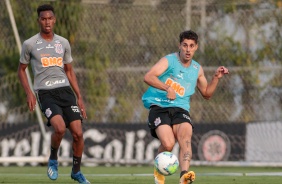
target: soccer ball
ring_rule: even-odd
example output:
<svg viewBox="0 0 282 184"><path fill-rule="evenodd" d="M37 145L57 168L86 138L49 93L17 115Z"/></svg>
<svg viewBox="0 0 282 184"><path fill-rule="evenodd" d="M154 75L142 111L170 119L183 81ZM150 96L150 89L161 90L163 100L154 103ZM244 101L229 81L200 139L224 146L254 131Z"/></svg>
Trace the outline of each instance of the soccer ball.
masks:
<svg viewBox="0 0 282 184"><path fill-rule="evenodd" d="M154 165L157 171L161 174L166 176L174 174L177 171L179 164L178 158L172 153L167 151L159 153L157 156L156 156L154 161Z"/></svg>

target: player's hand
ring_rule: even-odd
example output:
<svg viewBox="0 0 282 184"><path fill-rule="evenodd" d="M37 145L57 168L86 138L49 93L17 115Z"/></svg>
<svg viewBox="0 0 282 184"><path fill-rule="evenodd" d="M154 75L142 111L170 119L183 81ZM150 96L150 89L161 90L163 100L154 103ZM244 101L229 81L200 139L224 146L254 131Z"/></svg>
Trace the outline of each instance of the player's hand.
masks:
<svg viewBox="0 0 282 184"><path fill-rule="evenodd" d="M219 66L221 67L218 67L217 71L216 69L215 77L219 78L218 79L222 77L226 74L229 74L229 70L225 67L223 66Z"/></svg>
<svg viewBox="0 0 282 184"><path fill-rule="evenodd" d="M87 119L86 109L85 108L84 103L82 99L83 98L81 98L77 100L77 103L80 109L81 114L84 119Z"/></svg>
<svg viewBox="0 0 282 184"><path fill-rule="evenodd" d="M175 100L176 98L176 94L173 88L171 87L170 87L166 90L167 92L167 98L170 100Z"/></svg>
<svg viewBox="0 0 282 184"><path fill-rule="evenodd" d="M34 111L36 106L36 98L34 94L33 93L29 93L28 95L27 93L27 104L30 111Z"/></svg>

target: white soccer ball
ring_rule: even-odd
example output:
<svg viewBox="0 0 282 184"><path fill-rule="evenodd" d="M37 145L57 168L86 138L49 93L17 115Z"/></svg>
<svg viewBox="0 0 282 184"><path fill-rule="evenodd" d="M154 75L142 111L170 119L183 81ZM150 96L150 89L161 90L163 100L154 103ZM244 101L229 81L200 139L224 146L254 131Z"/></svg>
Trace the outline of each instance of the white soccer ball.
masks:
<svg viewBox="0 0 282 184"><path fill-rule="evenodd" d="M156 156L154 161L154 165L157 171L161 174L166 176L174 174L177 170L179 166L179 162L177 157L172 153L167 151L159 153L157 156Z"/></svg>

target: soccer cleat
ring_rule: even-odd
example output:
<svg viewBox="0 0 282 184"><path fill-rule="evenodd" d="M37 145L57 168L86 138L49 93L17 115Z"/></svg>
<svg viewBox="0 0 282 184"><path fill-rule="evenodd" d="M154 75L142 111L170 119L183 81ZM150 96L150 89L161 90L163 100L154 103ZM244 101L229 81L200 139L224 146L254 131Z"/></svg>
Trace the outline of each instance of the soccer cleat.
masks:
<svg viewBox="0 0 282 184"><path fill-rule="evenodd" d="M182 175L182 178L181 176L179 184L192 184L195 179L195 177L196 177L194 172L192 171L190 171Z"/></svg>
<svg viewBox="0 0 282 184"><path fill-rule="evenodd" d="M56 160L49 160L48 162L48 166L47 173L48 177L52 180L56 180L58 177L58 161Z"/></svg>
<svg viewBox="0 0 282 184"><path fill-rule="evenodd" d="M154 178L155 184L164 184L165 182L165 176L159 173L156 169L155 167L154 170Z"/></svg>
<svg viewBox="0 0 282 184"><path fill-rule="evenodd" d="M80 171L75 174L72 172L71 174L71 178L74 180L79 182L77 183L84 184L91 184L84 176Z"/></svg>

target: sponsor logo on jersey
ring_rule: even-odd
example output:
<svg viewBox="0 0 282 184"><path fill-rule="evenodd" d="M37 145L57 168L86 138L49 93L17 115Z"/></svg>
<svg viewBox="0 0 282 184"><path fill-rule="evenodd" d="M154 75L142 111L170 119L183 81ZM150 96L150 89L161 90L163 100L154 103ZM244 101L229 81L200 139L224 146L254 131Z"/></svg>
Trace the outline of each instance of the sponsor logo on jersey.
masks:
<svg viewBox="0 0 282 184"><path fill-rule="evenodd" d="M41 50L45 47L40 47L42 48L37 48L37 51Z"/></svg>
<svg viewBox="0 0 282 184"><path fill-rule="evenodd" d="M179 78L184 79L183 74L184 73L181 73L176 76ZM180 72L181 72L181 71L180 70Z"/></svg>
<svg viewBox="0 0 282 184"><path fill-rule="evenodd" d="M167 85L168 85L173 88L176 93L181 96L183 96L185 93L185 88L178 83L173 80L170 78L168 78L165 83Z"/></svg>
<svg viewBox="0 0 282 184"><path fill-rule="evenodd" d="M63 49L62 44L54 44L55 48L55 52L59 54L62 54L63 53Z"/></svg>
<svg viewBox="0 0 282 184"><path fill-rule="evenodd" d="M47 54L40 54L41 57L49 57L51 55L49 54L45 53Z"/></svg>
<svg viewBox="0 0 282 184"><path fill-rule="evenodd" d="M45 82L45 85L50 87L51 86L59 84L62 84L66 82L65 79L61 79L63 80L48 81Z"/></svg>
<svg viewBox="0 0 282 184"><path fill-rule="evenodd" d="M198 69L198 65L194 64L193 63L193 67L196 69Z"/></svg>
<svg viewBox="0 0 282 184"><path fill-rule="evenodd" d="M63 58L61 57L43 57L42 56L41 61L43 67L58 66L62 67L63 65Z"/></svg>
<svg viewBox="0 0 282 184"><path fill-rule="evenodd" d="M36 40L36 44L41 44L42 42L42 40Z"/></svg>
<svg viewBox="0 0 282 184"><path fill-rule="evenodd" d="M177 77L174 77L171 73L169 77L170 78L175 81L179 80L178 79Z"/></svg>
<svg viewBox="0 0 282 184"><path fill-rule="evenodd" d="M168 99L154 98L155 101L160 102L174 103L174 101L169 99Z"/></svg>
<svg viewBox="0 0 282 184"><path fill-rule="evenodd" d="M48 49L54 48L55 47L50 44L49 44L45 47Z"/></svg>

